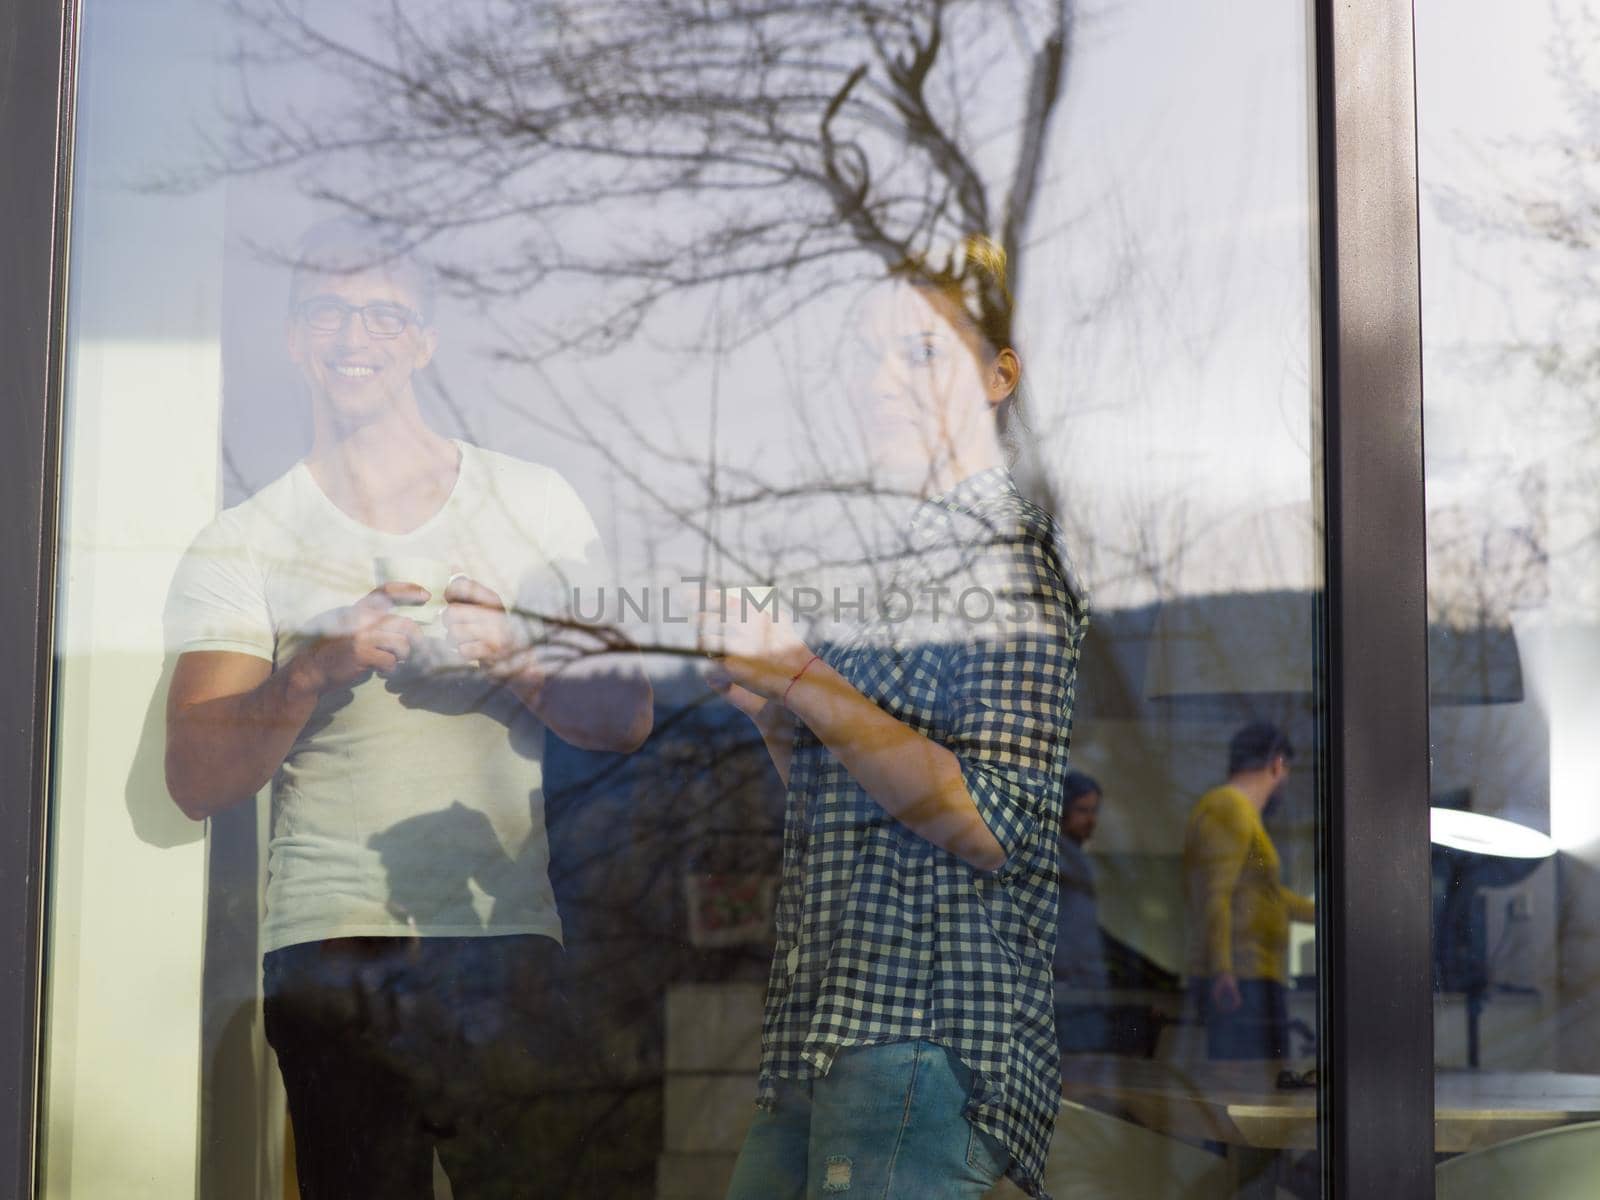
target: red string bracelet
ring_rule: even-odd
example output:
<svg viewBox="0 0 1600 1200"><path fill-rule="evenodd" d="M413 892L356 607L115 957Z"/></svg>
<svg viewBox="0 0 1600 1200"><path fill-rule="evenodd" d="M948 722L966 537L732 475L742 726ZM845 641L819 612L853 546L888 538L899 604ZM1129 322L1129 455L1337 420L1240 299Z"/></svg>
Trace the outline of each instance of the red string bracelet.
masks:
<svg viewBox="0 0 1600 1200"><path fill-rule="evenodd" d="M781 705L787 707L788 696L793 687L805 673L813 663L817 662L822 657L818 654L812 654L806 663L791 678L780 701Z"/></svg>

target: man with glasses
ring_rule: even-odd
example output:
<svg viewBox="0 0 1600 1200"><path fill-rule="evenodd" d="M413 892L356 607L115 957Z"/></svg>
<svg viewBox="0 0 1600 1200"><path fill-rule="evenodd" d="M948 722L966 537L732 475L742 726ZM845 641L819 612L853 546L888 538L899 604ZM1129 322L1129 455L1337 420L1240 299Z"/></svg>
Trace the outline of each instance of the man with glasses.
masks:
<svg viewBox="0 0 1600 1200"><path fill-rule="evenodd" d="M292 284L288 352L312 396L311 452L284 476L220 516L196 539L173 584L167 615L169 645L178 655L167 707L167 779L175 802L198 820L273 788L263 943L266 1035L278 1054L289 1098L301 1195L308 1200L432 1198L436 1151L458 1198L565 1195L564 1148L536 1106L573 1033L561 995L561 926L550 883L541 780L545 729L585 749L632 751L650 731L651 691L633 653L589 653L609 646L560 621L574 588L595 582L605 563L592 519L556 472L439 435L421 415L414 383L437 349L430 275L384 239L348 222L317 227L302 244Z"/></svg>
<svg viewBox="0 0 1600 1200"><path fill-rule="evenodd" d="M1230 740L1227 782L1203 794L1189 815L1183 851L1183 872L1189 921L1187 967L1194 995L1206 1027L1210 1059L1279 1059L1287 1056L1287 963L1289 922L1314 920L1314 902L1282 885L1278 854L1263 822L1263 813L1283 793L1294 751L1286 735L1272 723L1256 722L1239 729Z"/></svg>

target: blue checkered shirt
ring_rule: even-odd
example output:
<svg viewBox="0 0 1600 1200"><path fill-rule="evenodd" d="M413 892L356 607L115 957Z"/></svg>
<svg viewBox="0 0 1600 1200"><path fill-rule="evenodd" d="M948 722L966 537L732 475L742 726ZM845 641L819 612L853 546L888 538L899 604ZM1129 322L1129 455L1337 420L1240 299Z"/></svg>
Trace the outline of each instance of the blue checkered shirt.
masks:
<svg viewBox="0 0 1600 1200"><path fill-rule="evenodd" d="M797 725L785 817L783 881L777 905L777 944L765 1008L759 1104L776 1104L775 1080L823 1075L845 1048L919 1039L947 1045L972 1072L976 1085L965 1116L1010 1150L1009 1175L1032 1196L1043 1197L1041 1173L1061 1098L1051 968L1056 931L1062 777L1066 769L1076 665L1088 614L1080 591L1072 585L1053 519L1018 494L1007 472L995 469L973 477L916 510L901 559L875 616L823 650L824 659L879 707L957 755L972 799L1007 857L999 870L981 871L917 835L883 811L804 725Z"/></svg>

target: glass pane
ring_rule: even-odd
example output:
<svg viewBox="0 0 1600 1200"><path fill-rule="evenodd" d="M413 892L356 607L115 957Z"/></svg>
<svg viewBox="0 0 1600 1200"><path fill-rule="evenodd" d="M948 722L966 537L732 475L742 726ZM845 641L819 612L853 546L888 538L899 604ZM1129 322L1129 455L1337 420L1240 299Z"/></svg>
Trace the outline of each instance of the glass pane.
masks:
<svg viewBox="0 0 1600 1200"><path fill-rule="evenodd" d="M1324 805L1320 457L1309 12L1277 3L712 3L84 0L75 164L42 1167L47 1196L770 1197L796 1190L881 1190L890 1170L911 1195L1318 1196L1315 845Z"/></svg>
<svg viewBox="0 0 1600 1200"><path fill-rule="evenodd" d="M1441 1197L1505 1194L1512 1183L1528 1198L1580 1194L1592 1186L1592 1121L1600 1116L1600 1066L1594 1034L1596 806L1595 667L1600 658L1597 607L1595 475L1600 456L1594 400L1593 100L1600 83L1595 16L1587 4L1558 1L1511 13L1491 4L1417 5L1430 637L1438 1182Z"/></svg>

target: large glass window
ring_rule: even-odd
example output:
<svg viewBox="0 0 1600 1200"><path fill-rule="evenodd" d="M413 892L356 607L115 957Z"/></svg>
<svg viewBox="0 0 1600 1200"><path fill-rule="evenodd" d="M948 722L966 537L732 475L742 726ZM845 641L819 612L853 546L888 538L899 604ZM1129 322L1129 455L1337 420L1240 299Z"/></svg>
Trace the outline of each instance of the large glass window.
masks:
<svg viewBox="0 0 1600 1200"><path fill-rule="evenodd" d="M1596 414L1594 405L1593 130L1595 17L1586 4L1555 2L1510 14L1492 5L1417 5L1427 464L1438 1152L1441 1196L1489 1195L1517 1181L1544 1196L1585 1189L1593 1156L1587 1123L1599 1116L1594 1027L1596 701L1593 680L1600 649L1596 612Z"/></svg>
<svg viewBox="0 0 1600 1200"><path fill-rule="evenodd" d="M1325 784L1320 402L1310 13L1283 3L603 3L85 0L74 169L42 1169L47 1196L713 1196L869 1188L891 1167L930 1195L1318 1196L1317 843ZM1509 622L1516 605L1436 621L1443 646L1464 653L1448 702L1482 719L1477 690L1535 677ZM1469 541L1545 497L1507 474L1507 504L1451 517ZM908 1078L934 1080L902 1139L905 1099ZM1553 892L1524 903L1554 929Z"/></svg>

